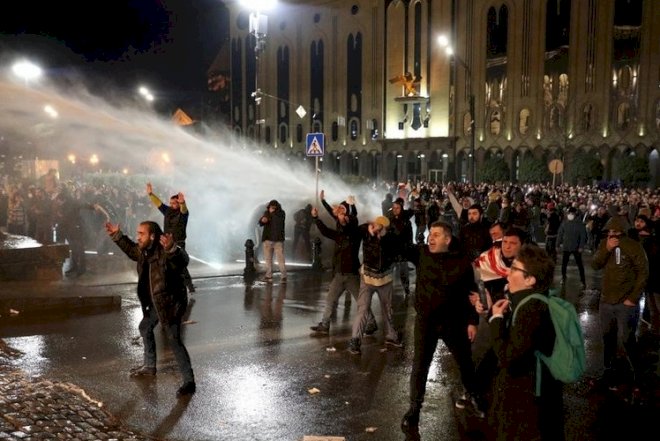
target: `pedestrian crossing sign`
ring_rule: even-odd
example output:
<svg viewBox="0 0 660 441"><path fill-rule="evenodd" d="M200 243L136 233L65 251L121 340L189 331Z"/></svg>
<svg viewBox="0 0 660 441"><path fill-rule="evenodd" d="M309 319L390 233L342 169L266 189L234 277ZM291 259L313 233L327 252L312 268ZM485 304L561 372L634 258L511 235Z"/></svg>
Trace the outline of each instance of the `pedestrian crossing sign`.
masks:
<svg viewBox="0 0 660 441"><path fill-rule="evenodd" d="M320 157L324 156L324 133L309 133L306 137L306 156L313 157Z"/></svg>

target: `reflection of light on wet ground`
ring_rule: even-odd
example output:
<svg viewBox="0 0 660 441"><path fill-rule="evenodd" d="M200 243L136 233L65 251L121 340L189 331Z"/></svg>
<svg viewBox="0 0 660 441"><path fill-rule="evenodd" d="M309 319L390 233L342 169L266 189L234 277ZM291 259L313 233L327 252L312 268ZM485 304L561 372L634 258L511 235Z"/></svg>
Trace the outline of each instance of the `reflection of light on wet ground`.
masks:
<svg viewBox="0 0 660 441"><path fill-rule="evenodd" d="M42 375L48 366L49 360L43 356L43 354L45 347L44 336L40 335L33 336L16 338L10 338L6 340L8 346L25 354L17 359L17 364L23 369L29 372L33 375Z"/></svg>
<svg viewBox="0 0 660 441"><path fill-rule="evenodd" d="M276 383L266 372L262 370L263 366L249 366L245 367L239 367L230 374L231 382L227 385L226 394L223 398L235 407L236 413L247 420L253 418L262 418L266 415L269 415L270 419L277 419L278 412L274 397Z"/></svg>

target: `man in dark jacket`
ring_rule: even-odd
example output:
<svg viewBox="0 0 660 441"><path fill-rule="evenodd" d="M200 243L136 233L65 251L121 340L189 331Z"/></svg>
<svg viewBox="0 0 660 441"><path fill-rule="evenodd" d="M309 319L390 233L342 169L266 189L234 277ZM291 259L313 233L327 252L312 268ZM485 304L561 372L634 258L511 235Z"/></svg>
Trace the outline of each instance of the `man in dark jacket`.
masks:
<svg viewBox="0 0 660 441"><path fill-rule="evenodd" d="M577 209L574 207L569 207L566 218L561 224L558 231L557 240L557 245L562 248L562 283L565 283L567 276L567 266L571 254L573 255L579 272L582 290L586 290L586 284L584 266L582 260L582 252L587 244L587 234L586 227L582 221L577 217Z"/></svg>
<svg viewBox="0 0 660 441"><path fill-rule="evenodd" d="M397 198L393 203L391 211L386 217L388 217L390 224L388 231L392 236L394 247L394 269L398 272L406 297L410 294L409 270L407 261L404 256L407 249L413 242L413 234L412 225L410 221L414 214L414 210L403 208L404 202L402 198Z"/></svg>
<svg viewBox="0 0 660 441"><path fill-rule="evenodd" d="M549 256L556 262L557 256L556 247L557 249L557 237L559 228L561 224L561 219L558 213L554 202L549 202L546 207L547 209L547 222L545 228L545 249Z"/></svg>
<svg viewBox="0 0 660 441"><path fill-rule="evenodd" d="M452 239L452 227L444 222L436 222L431 227L428 238L428 244L409 249L408 259L415 264L417 273L415 300L415 344L413 364L410 380L410 408L403 418L401 426L405 432L413 430L418 426L421 408L424 400L428 373L439 338L443 340L458 364L465 393L456 403L456 407L464 408L468 405L473 407L478 416L483 417L483 413L477 406L475 369L472 357L471 344L476 337L479 318L469 299L470 294L477 291L473 269L470 261L462 251L449 250Z"/></svg>
<svg viewBox="0 0 660 441"><path fill-rule="evenodd" d="M474 260L483 252L487 250L491 247L492 243L489 232L490 225L483 217L483 208L478 204L472 204L467 211L467 216L468 222L461 227L459 235L460 244L469 259Z"/></svg>
<svg viewBox="0 0 660 441"><path fill-rule="evenodd" d="M314 222L311 213L312 205L308 203L305 207L297 211L294 215L294 219L295 223L294 228L294 234L292 247L293 257L302 256L303 260L309 261L311 257L312 245L311 246L310 231L311 227ZM302 239L303 248L303 252L300 254L298 248L300 239Z"/></svg>
<svg viewBox="0 0 660 441"><path fill-rule="evenodd" d="M166 333L183 378L183 383L177 392L177 396L189 395L197 391L189 354L181 339L181 322L187 307L187 296L183 278L181 277L182 271L188 264L188 255L181 247L177 246L171 234L163 234L158 224L151 221L146 221L139 224L137 230L137 244L121 232L117 224L106 223L105 228L112 239L127 256L137 262L138 282L138 297L141 304L143 315L139 328L144 343L144 365L131 369L131 376L154 376L156 372L156 342L153 329L159 322Z"/></svg>
<svg viewBox="0 0 660 441"><path fill-rule="evenodd" d="M360 269L359 251L362 240L356 218L348 215L344 204L339 204L332 210L337 221L336 231L328 227L318 217L318 208L312 208L311 215L322 235L334 241L335 245L333 255L332 265L333 276L329 286L324 313L321 321L317 326L312 326L311 330L318 334L328 334L332 315L337 307L339 297L346 291L357 301L360 284L359 267ZM365 331L367 335L373 334L377 329L376 321L369 306L369 318Z"/></svg>
<svg viewBox="0 0 660 441"><path fill-rule="evenodd" d="M369 321L370 307L373 293L377 292L379 297L383 319L383 325L385 337L385 344L396 347L401 347L402 345L397 332L394 328L392 320L392 298L393 284L392 267L394 256L394 247L393 238L387 231L389 224L388 217L378 216L373 221L359 226L360 234L362 241L363 264L361 270L360 288L357 303L358 311L353 323L352 337L349 343L349 351L353 354L361 354L361 338L366 332Z"/></svg>
<svg viewBox="0 0 660 441"><path fill-rule="evenodd" d="M283 283L287 281L287 273L284 252L285 228L285 221L286 215L280 204L277 200L271 200L267 206L266 210L260 219L258 224L263 227L262 238L266 270L264 280L268 283L272 283L272 275L273 253L276 255L280 272L280 279Z"/></svg>
<svg viewBox="0 0 660 441"><path fill-rule="evenodd" d="M83 220L81 214L81 210L99 210L98 206L82 202L74 199L63 191L57 195L53 206L54 210L54 221L57 225L58 241L65 239L69 244L71 251L70 265L68 270L64 273L68 276L80 276L86 272L85 241L85 236L83 226Z"/></svg>
<svg viewBox="0 0 660 441"><path fill-rule="evenodd" d="M168 234L172 234L173 239L178 246L185 250L185 243L187 236L187 224L189 216L189 211L183 193L179 193L170 197L169 206L163 203L153 192L152 184L147 182L146 190L151 201L163 215L163 231ZM184 282L189 292L193 293L195 290L190 273L186 267L183 272Z"/></svg>

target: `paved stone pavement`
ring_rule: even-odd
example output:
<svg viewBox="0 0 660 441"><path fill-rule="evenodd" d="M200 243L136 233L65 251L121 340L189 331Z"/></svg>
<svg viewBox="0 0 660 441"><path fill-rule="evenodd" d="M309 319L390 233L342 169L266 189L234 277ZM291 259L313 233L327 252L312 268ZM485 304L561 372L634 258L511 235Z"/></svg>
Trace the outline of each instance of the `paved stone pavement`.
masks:
<svg viewBox="0 0 660 441"><path fill-rule="evenodd" d="M42 378L29 378L22 371L8 366L3 359L17 355L0 342L0 440L41 440L46 439L69 440L149 440L153 438L136 433L124 427L118 422L93 399L77 386L67 383L49 381Z"/></svg>

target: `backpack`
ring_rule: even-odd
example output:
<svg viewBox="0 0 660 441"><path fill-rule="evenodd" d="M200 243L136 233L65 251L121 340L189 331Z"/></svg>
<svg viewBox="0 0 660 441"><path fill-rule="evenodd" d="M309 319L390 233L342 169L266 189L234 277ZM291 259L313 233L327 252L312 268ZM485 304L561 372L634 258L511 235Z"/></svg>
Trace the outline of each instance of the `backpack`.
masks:
<svg viewBox="0 0 660 441"><path fill-rule="evenodd" d="M536 380L536 396L540 396L541 368L541 360L545 363L554 378L565 383L571 383L577 381L585 370L585 350L582 329L575 308L570 302L554 295L546 296L536 293L530 295L521 301L514 311L512 320L514 324L518 309L531 298L547 302L556 337L552 353L549 357L537 350L535 354L537 359Z"/></svg>

